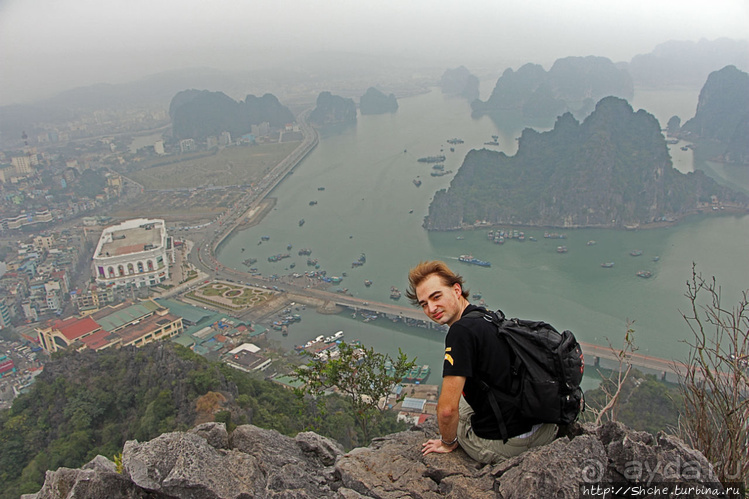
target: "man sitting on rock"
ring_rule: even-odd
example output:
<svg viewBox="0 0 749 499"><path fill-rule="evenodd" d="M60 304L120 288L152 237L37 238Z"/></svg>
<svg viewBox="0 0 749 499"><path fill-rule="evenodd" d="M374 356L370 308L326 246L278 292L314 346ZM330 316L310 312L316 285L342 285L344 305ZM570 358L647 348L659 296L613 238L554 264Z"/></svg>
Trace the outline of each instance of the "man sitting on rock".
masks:
<svg viewBox="0 0 749 499"><path fill-rule="evenodd" d="M486 313L485 309L472 305L468 301L469 291L463 287L464 279L449 269L445 263L438 261L422 262L410 270L407 296L414 305L420 306L426 315L436 323L449 325L449 329L445 339L445 354L443 368L443 381L437 408L437 415L441 438L429 440L423 444L423 454L453 452L459 445L477 462L495 464L532 448L550 443L556 436L557 426L553 424L532 424L514 415L514 408L503 406L502 410L509 437L507 441L503 440L487 394L479 383L481 380L508 391L511 380L511 362L509 349L496 333L496 327L482 317L465 317L470 311L477 310Z"/></svg>

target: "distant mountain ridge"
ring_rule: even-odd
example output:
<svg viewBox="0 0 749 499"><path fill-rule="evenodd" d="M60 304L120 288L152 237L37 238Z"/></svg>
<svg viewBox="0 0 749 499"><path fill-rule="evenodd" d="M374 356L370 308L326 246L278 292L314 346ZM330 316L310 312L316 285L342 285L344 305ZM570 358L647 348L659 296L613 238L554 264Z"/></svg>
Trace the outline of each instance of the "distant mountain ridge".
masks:
<svg viewBox="0 0 749 499"><path fill-rule="evenodd" d="M397 99L393 93L386 95L382 92L374 87L370 87L360 99L359 109L362 115L371 114L377 114L392 113L397 111L398 107Z"/></svg>
<svg viewBox="0 0 749 499"><path fill-rule="evenodd" d="M749 71L749 41L720 38L712 41L703 39L697 42L689 41L668 41L658 45L649 54L640 54L633 57L627 67L636 85L645 86L654 86L675 85L691 87L698 87L703 84L710 73L728 65L733 65L745 71Z"/></svg>
<svg viewBox="0 0 749 499"><path fill-rule="evenodd" d="M528 63L517 70L507 69L498 80L490 98L486 101L475 100L472 104L473 112L478 115L510 112L517 113L530 120L554 118L566 112L582 116L589 114L598 100L611 95L630 100L634 94L634 88L632 80L627 71L619 68L609 58L589 56L587 57L570 57L558 59L547 73L540 65Z"/></svg>
<svg viewBox="0 0 749 499"><path fill-rule="evenodd" d="M312 103L307 96L294 94L298 86L315 82L318 88L329 88L330 82L336 79L350 80L354 77L360 83L359 92L369 86L373 80L382 82L384 75L403 75L410 74L416 63L408 59L381 59L349 53L324 53L310 55L291 61L282 60L276 68L267 67L250 70L221 70L207 67L187 68L154 74L131 82L114 84L98 83L61 92L55 96L30 103L0 106L0 140L11 147L21 147L21 136L24 131L32 137L47 130L39 124L54 125L74 121L89 113L100 110L142 109L147 110L164 109L175 93L187 88L199 88L222 92L236 100L250 93L259 94L269 89L297 112ZM724 39L710 41L669 41L659 45L650 53L635 56L632 61L619 63L616 67L628 71L636 85L647 86L677 85L699 87L711 72L728 65L734 65L740 70L749 71L749 41ZM445 82L432 75L430 67L421 70L425 75L417 81L419 86L439 85L444 89ZM594 98L575 115L581 120L582 112L589 113L598 99ZM565 110L558 106L551 112L544 113L551 121ZM542 91L536 98L536 107L542 106L544 96ZM475 97L465 96L469 101L479 97L476 93ZM556 101L547 99L553 105L557 105Z"/></svg>
<svg viewBox="0 0 749 499"><path fill-rule="evenodd" d="M464 66L446 70L441 77L439 84L442 92L449 95L455 95L463 97L471 102L479 98L479 79L474 75Z"/></svg>
<svg viewBox="0 0 749 499"><path fill-rule="evenodd" d="M558 118L553 130L543 133L528 128L522 133L517 154L511 158L503 153L484 149L469 152L449 188L436 192L423 226L430 230L452 230L480 223L555 227L606 227L621 228L665 220L674 220L714 201L746 208L749 198L719 185L700 171L684 175L674 169L658 121L643 109L635 113L626 100L608 96L598 103L593 113L580 124L569 112Z"/></svg>
<svg viewBox="0 0 749 499"><path fill-rule="evenodd" d="M331 92L326 91L319 94L316 102L316 106L309 115L309 122L319 125L325 125L355 123L357 115L356 106L353 99L343 97L331 94Z"/></svg>
<svg viewBox="0 0 749 499"><path fill-rule="evenodd" d="M266 94L260 98L249 94L244 101L237 102L221 92L202 91L193 89L180 92L172 99L169 109L174 137L179 139L192 138L201 140L208 136L216 136L226 130L236 137L250 132L252 125L268 122L271 127L278 128L295 121L293 113L279 102L273 94Z"/></svg>
<svg viewBox="0 0 749 499"><path fill-rule="evenodd" d="M700 93L695 116L684 124L677 135L687 140L700 142L709 141L717 143L722 150L721 159L729 163L749 165L749 74L738 69L734 66L728 66L710 74Z"/></svg>

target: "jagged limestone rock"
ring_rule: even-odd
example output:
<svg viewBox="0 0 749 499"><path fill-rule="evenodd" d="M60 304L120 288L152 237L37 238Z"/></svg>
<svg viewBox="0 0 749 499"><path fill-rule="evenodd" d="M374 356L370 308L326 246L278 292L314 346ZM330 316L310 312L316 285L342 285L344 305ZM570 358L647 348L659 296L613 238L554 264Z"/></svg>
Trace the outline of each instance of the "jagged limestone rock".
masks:
<svg viewBox="0 0 749 499"><path fill-rule="evenodd" d="M229 448L229 436L224 423L209 422L201 424L190 430L190 433L193 433L206 439L209 445L217 449L225 449Z"/></svg>
<svg viewBox="0 0 749 499"><path fill-rule="evenodd" d="M574 425L565 437L494 466L478 464L459 449L449 454L421 455L422 442L439 435L436 421L432 419L407 431L375 439L370 446L344 453L336 442L310 432L300 433L295 439L250 425L239 426L228 437L228 447L224 448L223 425L215 423L200 426L190 432L165 434L145 443L127 442L123 454L124 474L111 471L113 464L100 456L80 470L62 469L47 473L45 484L37 494L25 495L24 499L173 498L333 498L342 499L375 498L491 498L532 497L579 498L581 486L618 484L677 483L681 486L715 484L719 481L704 456L675 437L661 433L657 435L632 430L619 423Z"/></svg>
<svg viewBox="0 0 749 499"><path fill-rule="evenodd" d="M317 457L324 465L329 466L334 465L336 460L344 451L343 447L335 441L312 432L303 432L296 435L295 439L301 450L304 452Z"/></svg>
<svg viewBox="0 0 749 499"><path fill-rule="evenodd" d="M54 499L91 498L134 499L139 498L158 499L170 497L160 493L153 493L143 489L123 475L113 472L96 469L89 469L83 470L64 468L60 468L53 472L47 471L45 482L41 490L35 494L27 494L22 496L23 499Z"/></svg>
<svg viewBox="0 0 749 499"><path fill-rule="evenodd" d="M252 496L260 492L264 474L257 460L251 455L238 451L223 451L211 447L206 439L191 433L172 432L162 435L148 442L127 441L125 445L122 459L125 475L141 488L151 491L160 492L176 497L197 497L236 498L240 492Z"/></svg>

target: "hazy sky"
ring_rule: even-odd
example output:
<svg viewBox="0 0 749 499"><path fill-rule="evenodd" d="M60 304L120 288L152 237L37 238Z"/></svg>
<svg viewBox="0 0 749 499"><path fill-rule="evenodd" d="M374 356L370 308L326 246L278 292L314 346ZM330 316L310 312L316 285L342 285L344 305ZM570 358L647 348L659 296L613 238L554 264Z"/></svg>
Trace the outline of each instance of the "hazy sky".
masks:
<svg viewBox="0 0 749 499"><path fill-rule="evenodd" d="M658 44L668 40L713 40L720 37L749 39L749 0L267 0L0 0L0 104L19 102L76 86L100 82L117 83L169 69L196 66L250 69L261 60L281 59L290 52L344 51L412 57L432 66L452 67L504 60L548 64L557 58L574 55L601 55L616 61L629 61L635 54L648 53Z"/></svg>

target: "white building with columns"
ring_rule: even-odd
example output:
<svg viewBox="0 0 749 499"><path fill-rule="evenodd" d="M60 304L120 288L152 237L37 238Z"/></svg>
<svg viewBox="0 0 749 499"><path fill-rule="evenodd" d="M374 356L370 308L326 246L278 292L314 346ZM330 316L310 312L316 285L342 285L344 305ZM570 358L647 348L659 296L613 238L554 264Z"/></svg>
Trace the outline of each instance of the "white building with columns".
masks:
<svg viewBox="0 0 749 499"><path fill-rule="evenodd" d="M174 262L174 249L171 239L167 233L164 220L141 218L127 221L104 229L95 250L93 259L94 267L93 271L96 282L102 285L113 285L117 287L132 285L139 287L156 285L170 278L169 264Z"/></svg>

